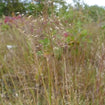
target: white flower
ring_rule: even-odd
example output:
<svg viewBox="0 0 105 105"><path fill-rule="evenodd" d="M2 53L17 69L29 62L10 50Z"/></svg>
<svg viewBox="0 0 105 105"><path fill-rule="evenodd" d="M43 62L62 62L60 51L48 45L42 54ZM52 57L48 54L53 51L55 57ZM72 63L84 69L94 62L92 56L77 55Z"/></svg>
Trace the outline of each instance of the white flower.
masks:
<svg viewBox="0 0 105 105"><path fill-rule="evenodd" d="M56 26L55 28L58 30L59 30L59 27Z"/></svg>
<svg viewBox="0 0 105 105"><path fill-rule="evenodd" d="M11 45L7 45L7 48L10 49L15 48L17 46Z"/></svg>

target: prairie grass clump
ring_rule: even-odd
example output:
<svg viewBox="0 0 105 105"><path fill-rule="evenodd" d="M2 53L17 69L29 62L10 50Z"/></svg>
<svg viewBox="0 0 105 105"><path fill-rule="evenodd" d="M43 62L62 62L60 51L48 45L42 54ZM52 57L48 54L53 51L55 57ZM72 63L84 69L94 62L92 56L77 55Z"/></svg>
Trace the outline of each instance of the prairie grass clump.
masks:
<svg viewBox="0 0 105 105"><path fill-rule="evenodd" d="M73 21L68 23L64 20L54 15L46 18L42 16L35 18L31 17L33 16L16 18L12 21L9 21L14 18L8 19L8 23L5 19L0 26L0 104L5 105L5 104L10 105L8 104L15 105L84 105L104 105L105 103L105 45L105 41L103 40L105 37L104 27L100 27L97 23L92 22L90 23L84 24L80 21L75 22Z"/></svg>

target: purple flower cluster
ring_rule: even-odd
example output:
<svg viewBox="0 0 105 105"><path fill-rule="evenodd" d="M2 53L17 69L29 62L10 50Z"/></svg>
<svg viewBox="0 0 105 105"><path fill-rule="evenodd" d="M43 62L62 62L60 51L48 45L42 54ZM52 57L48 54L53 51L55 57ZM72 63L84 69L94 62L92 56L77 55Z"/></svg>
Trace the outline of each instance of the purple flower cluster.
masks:
<svg viewBox="0 0 105 105"><path fill-rule="evenodd" d="M21 18L21 15L17 15L19 16L9 17L11 16L6 16L4 20L5 24L6 23L12 22Z"/></svg>

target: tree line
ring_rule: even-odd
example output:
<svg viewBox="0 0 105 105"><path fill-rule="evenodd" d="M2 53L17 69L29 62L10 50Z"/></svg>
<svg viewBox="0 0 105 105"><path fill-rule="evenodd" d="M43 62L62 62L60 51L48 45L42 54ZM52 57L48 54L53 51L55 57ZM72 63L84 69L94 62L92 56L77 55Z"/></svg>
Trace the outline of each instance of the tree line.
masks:
<svg viewBox="0 0 105 105"><path fill-rule="evenodd" d="M47 12L50 14L52 10L54 10L58 7L55 5L53 5L53 2L59 3L60 5L64 5L65 4L64 0L30 0L32 1L26 0L0 0L0 16L5 15L7 16L12 14L12 12L17 13L15 12L20 12L21 14L24 13L24 14L27 13L31 14L38 15L40 14L42 10L47 9L49 10Z"/></svg>
<svg viewBox="0 0 105 105"><path fill-rule="evenodd" d="M0 0L0 16L5 15L11 15L13 11L14 12L17 12L24 13L26 10L24 2L22 2L19 0Z"/></svg>
<svg viewBox="0 0 105 105"><path fill-rule="evenodd" d="M96 5L92 6L88 6L87 4L81 2L81 0L73 0L75 5L74 6L70 5L67 5L65 1L66 0L0 0L0 17L4 15L7 16L11 16L13 12L14 13L16 14L18 11L20 14L24 14L37 16L47 13L49 15L53 13L55 13L55 14L60 16L61 17L65 17L66 19L68 18L69 20L73 18L73 20L76 15L77 15L78 18L78 13L82 13L81 17L87 17L87 19L91 18L92 20L97 21L99 19L103 19L104 21L105 17L105 7L100 7ZM58 13L58 5L60 6L59 11ZM75 12L76 11L78 12Z"/></svg>

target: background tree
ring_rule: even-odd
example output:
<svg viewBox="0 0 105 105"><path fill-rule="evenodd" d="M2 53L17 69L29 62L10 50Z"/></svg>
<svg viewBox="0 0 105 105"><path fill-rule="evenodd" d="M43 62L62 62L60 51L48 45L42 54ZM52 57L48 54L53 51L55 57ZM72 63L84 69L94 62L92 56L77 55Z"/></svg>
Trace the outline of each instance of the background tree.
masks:
<svg viewBox="0 0 105 105"><path fill-rule="evenodd" d="M16 13L16 12L20 12L21 13L25 12L25 6L24 6L24 2L21 2L20 0L0 0L0 6L1 8L0 9L1 16L3 13L4 15L11 15L12 14L12 12ZM2 6L2 7L1 6Z"/></svg>

